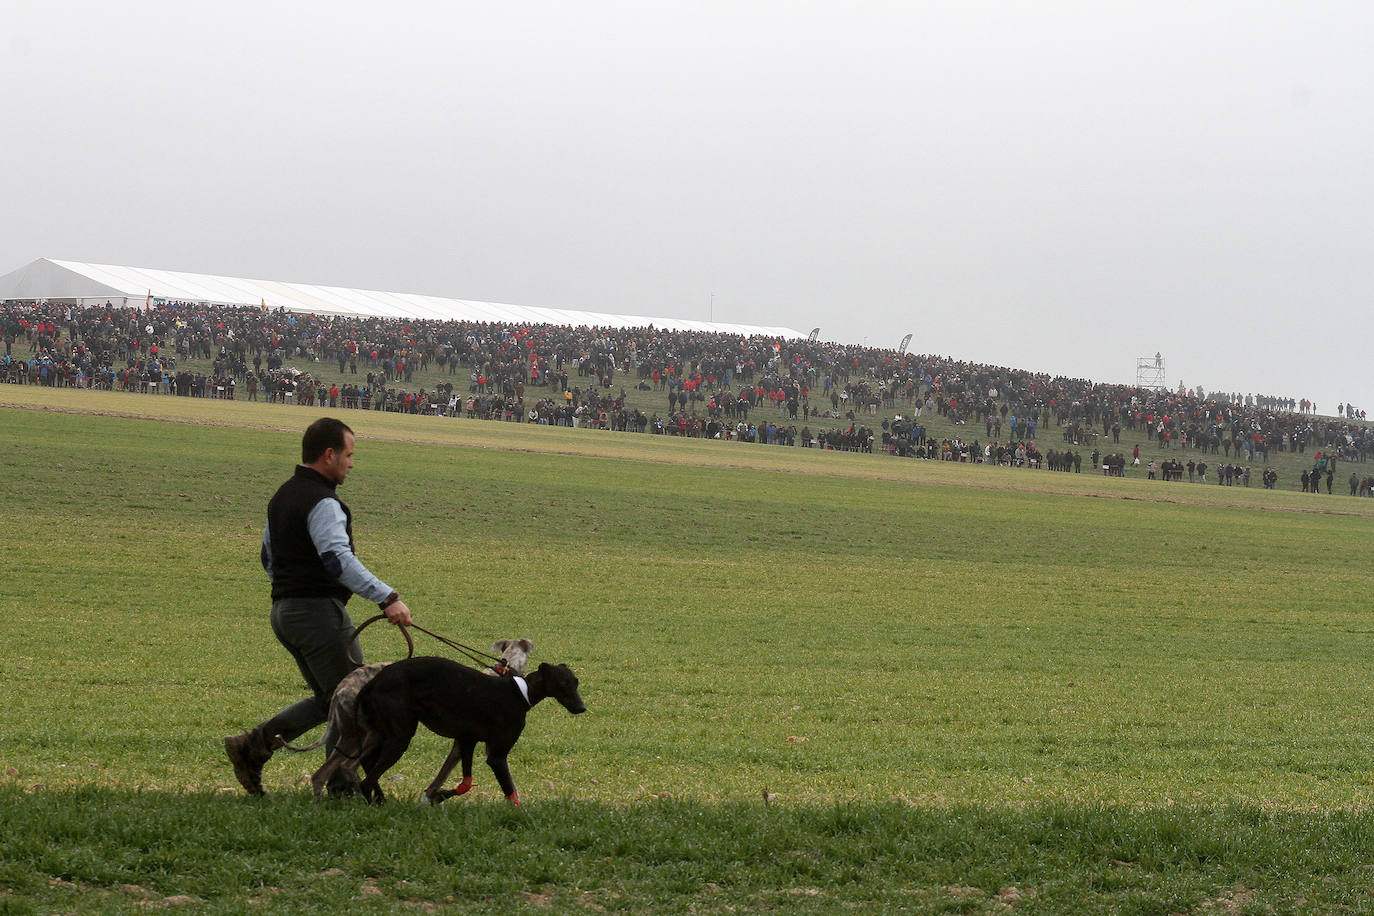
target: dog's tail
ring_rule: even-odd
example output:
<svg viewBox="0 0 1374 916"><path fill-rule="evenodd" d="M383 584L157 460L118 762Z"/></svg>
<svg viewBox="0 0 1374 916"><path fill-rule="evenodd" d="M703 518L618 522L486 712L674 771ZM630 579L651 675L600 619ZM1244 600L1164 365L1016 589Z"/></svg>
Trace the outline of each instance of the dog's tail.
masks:
<svg viewBox="0 0 1374 916"><path fill-rule="evenodd" d="M314 750L322 746L325 742L325 737L323 736L313 743L305 746L294 746L287 743L279 734L273 737L271 745L274 749L284 749L296 753Z"/></svg>
<svg viewBox="0 0 1374 916"><path fill-rule="evenodd" d="M279 733L272 738L271 746L273 750L280 748L296 753L311 751L323 746L330 733L331 729L338 731L338 719L341 714L339 702L331 702L324 733L314 743L304 746L293 746L286 742Z"/></svg>

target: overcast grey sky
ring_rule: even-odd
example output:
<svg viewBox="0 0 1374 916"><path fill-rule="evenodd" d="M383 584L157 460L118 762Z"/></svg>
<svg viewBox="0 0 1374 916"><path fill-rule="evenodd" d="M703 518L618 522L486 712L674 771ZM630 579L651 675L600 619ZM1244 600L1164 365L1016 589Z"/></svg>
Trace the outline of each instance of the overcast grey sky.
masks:
<svg viewBox="0 0 1374 916"><path fill-rule="evenodd" d="M911 350L1105 381L1134 382L1137 357L1163 353L1169 384L1310 398L1331 414L1340 400L1374 410L1369 338L1374 266L1374 2L662 2L358 3L340 2L132 3L1 0L0 274L45 257L571 308L821 329L822 338L892 347L911 331Z"/></svg>

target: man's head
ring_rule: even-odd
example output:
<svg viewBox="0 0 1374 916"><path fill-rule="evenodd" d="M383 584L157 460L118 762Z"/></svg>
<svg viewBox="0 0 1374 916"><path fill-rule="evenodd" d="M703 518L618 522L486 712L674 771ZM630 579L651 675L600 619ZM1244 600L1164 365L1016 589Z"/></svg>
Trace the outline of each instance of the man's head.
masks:
<svg viewBox="0 0 1374 916"><path fill-rule="evenodd" d="M353 465L354 437L353 431L340 420L325 417L317 420L308 427L302 439L302 463L337 484L342 483L346 478Z"/></svg>

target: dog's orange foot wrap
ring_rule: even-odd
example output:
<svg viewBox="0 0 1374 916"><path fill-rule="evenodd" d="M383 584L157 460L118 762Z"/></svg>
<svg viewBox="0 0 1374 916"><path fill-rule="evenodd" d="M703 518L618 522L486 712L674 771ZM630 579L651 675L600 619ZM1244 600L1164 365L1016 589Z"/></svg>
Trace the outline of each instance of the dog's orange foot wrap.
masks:
<svg viewBox="0 0 1374 916"><path fill-rule="evenodd" d="M473 785L471 777L465 777L453 790L454 795L463 795L470 791Z"/></svg>
<svg viewBox="0 0 1374 916"><path fill-rule="evenodd" d="M513 792L506 796L507 800L511 802L515 806L520 807L520 802L518 792Z"/></svg>

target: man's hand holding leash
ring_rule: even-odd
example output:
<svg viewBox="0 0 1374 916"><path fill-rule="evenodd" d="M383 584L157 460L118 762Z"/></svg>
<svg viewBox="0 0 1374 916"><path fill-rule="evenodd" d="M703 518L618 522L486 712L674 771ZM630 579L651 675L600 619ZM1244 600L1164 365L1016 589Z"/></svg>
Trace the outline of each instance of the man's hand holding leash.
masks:
<svg viewBox="0 0 1374 916"><path fill-rule="evenodd" d="M398 626L409 626L413 623L411 612L407 605L401 601L397 592L393 591L386 600L379 604L379 607L387 617L388 622Z"/></svg>

